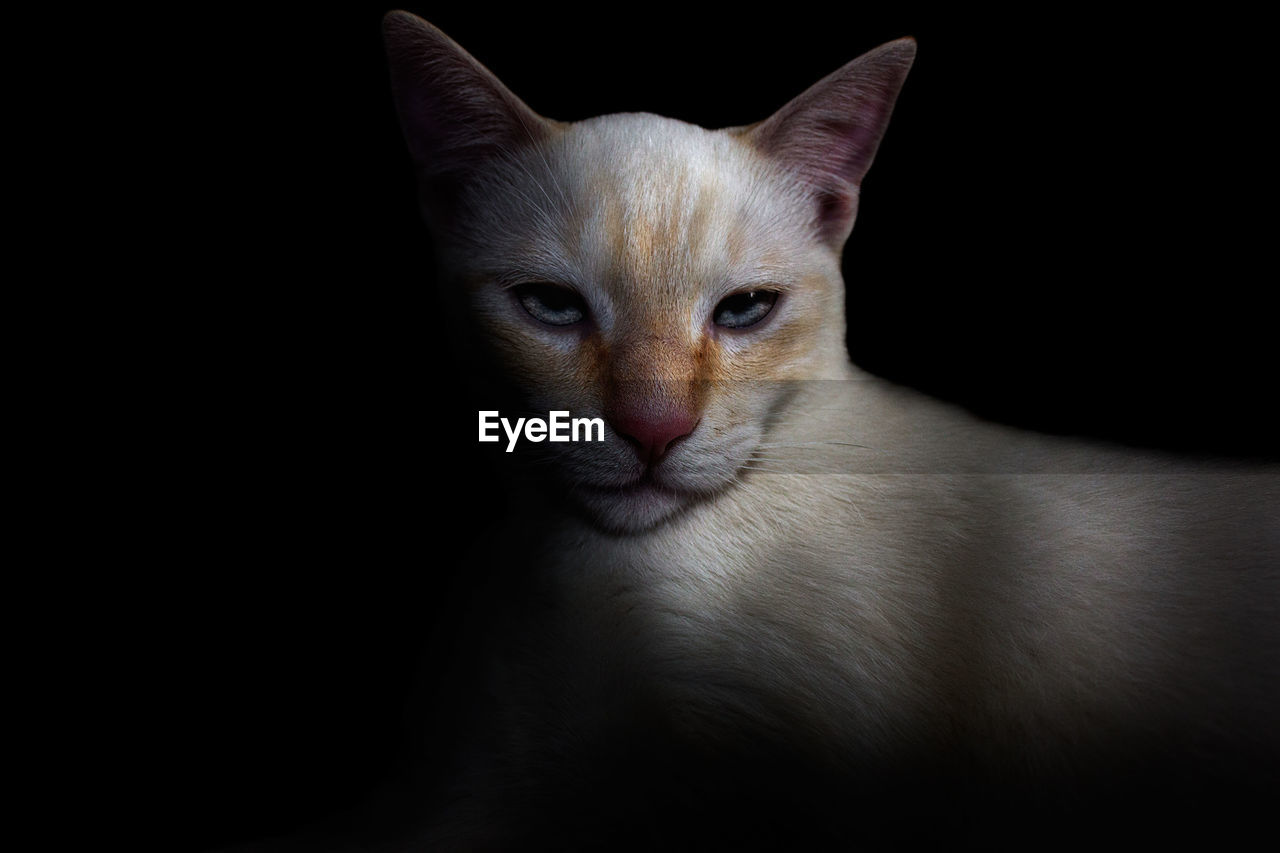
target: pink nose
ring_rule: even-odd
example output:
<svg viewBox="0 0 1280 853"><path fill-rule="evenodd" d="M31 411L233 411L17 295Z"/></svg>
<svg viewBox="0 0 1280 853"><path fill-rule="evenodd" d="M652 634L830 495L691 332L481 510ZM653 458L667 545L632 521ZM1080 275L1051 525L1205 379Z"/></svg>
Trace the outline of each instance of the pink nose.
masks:
<svg viewBox="0 0 1280 853"><path fill-rule="evenodd" d="M615 413L609 420L614 430L623 438L633 445L641 461L647 465L656 464L672 445L692 432L700 420L684 410L658 414L634 412Z"/></svg>

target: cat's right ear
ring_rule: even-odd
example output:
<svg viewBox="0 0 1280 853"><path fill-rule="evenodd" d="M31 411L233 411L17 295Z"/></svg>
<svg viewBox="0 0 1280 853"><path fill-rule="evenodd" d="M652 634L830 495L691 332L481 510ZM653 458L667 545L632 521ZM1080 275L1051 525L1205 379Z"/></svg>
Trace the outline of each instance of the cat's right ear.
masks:
<svg viewBox="0 0 1280 853"><path fill-rule="evenodd" d="M407 144L428 204L450 195L487 161L547 136L554 123L537 115L475 59L436 27L409 12L391 11L384 17L383 25L391 75L392 90Z"/></svg>

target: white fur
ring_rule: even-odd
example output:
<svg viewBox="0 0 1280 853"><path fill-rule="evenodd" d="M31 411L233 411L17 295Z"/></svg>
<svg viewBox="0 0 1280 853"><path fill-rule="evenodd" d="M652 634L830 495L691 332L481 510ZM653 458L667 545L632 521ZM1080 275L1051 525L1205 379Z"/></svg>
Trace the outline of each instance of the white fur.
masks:
<svg viewBox="0 0 1280 853"><path fill-rule="evenodd" d="M577 372L588 351L582 340L529 320L506 289L517 279L574 285L585 298L614 368L655 393L691 380L676 353L699 348L716 302L745 285L771 281L786 291L771 326L717 342L724 366L695 430L652 471L657 489L641 495L620 492L644 467L616 433L602 443L541 446L539 464L511 471L512 504L521 508L497 554L475 558L485 566L510 560L510 544L527 534L539 547L521 557L520 572L537 592L512 623L478 622L473 644L493 652L483 665L497 720L476 733L460 804L446 810L436 837L518 839L503 806L525 794L533 801L585 766L638 705L690 743L759 738L838 771L916 754L957 756L1011 781L1125 752L1132 735L1178 754L1280 755L1275 719L1280 713L1280 476L1274 467L1220 466L1018 432L864 375L847 363L840 247L856 210L859 173L843 176L847 218L821 230L813 206L822 153L801 168L768 152L821 149L820 133L848 102L886 103L865 79L900 81L910 60L900 45L876 54L867 71L851 64L787 108L792 115L826 104L797 139L776 121L756 130L709 131L650 115L622 115L527 130L532 144L510 147L466 181L460 219L438 237L448 285L464 291L501 364L535 410L599 414L604 393ZM546 499L556 481L569 484L569 505Z"/></svg>
<svg viewBox="0 0 1280 853"><path fill-rule="evenodd" d="M517 643L497 688L518 708L530 696L551 718L506 717L529 768L608 737L618 705L637 693L670 712L666 723L694 740L753 730L841 768L934 745L939 752L976 751L975 762L1018 778L1106 753L1130 731L1183 750L1190 742L1278 750L1268 719L1277 712L1280 588L1280 481L1274 470L1246 473L1009 430L858 373L842 354L837 254L803 236L797 204L715 176L726 161L766 186L774 179L728 138L650 116L592 122L571 149L581 162L553 148L548 159L566 198L584 198L581 180L607 199L626 198L630 221L687 220L700 188L717 194L716 214L767 222L750 245L771 252L774 278L835 280L833 291L807 294L830 319L804 359L775 379L726 389L708 408L703 426L658 468L680 495L632 499L590 494L588 484L633 476L625 444L561 445L555 465L578 483L604 528L573 513L545 518L539 527L556 532L546 549L558 623L530 656ZM643 302L671 309L672 336L700 333L690 321L717 299L714 280L742 278L718 251L731 224L713 222L667 254L627 259L622 276L598 266L610 251L590 224L572 245L553 239L525 241L595 290L605 334L620 336ZM581 412L593 403L552 386L535 400ZM654 192L679 167L684 196ZM505 233L522 235L517 214L507 213ZM611 177L583 178L607 164ZM535 491L522 506L543 506Z"/></svg>

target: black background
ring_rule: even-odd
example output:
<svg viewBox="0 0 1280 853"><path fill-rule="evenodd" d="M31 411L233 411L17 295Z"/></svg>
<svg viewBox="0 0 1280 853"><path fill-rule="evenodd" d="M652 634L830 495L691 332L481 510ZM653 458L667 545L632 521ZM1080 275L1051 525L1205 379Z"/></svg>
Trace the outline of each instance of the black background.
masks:
<svg viewBox="0 0 1280 853"><path fill-rule="evenodd" d="M114 534L136 559L140 595L161 597L138 624L156 698L146 703L145 736L162 748L142 824L171 850L194 850L287 830L351 804L399 768L407 738L404 712L417 666L435 660L431 628L440 623L460 541L499 503L469 467L473 413L459 405L459 375L434 301L430 253L389 92L378 4L272 13L207 10L186 25L202 35L199 80L171 79L169 101L197 120L172 135L175 251L163 325L146 346L147 381L162 403L135 436L146 455L140 516ZM809 8L692 16L688 4L551 13L472 6L412 7L469 49L538 112L563 121L619 111L652 111L712 127L756 122L834 68L884 41L912 34L920 52L877 160L863 186L861 216L846 250L851 353L865 367L1023 425L1198 452L1273 455L1273 260L1262 242L1274 187L1253 153L1267 139L1257 118L1260 54L1249 44L1256 21L1118 17L1114 13L930 14L845 4L837 19Z"/></svg>

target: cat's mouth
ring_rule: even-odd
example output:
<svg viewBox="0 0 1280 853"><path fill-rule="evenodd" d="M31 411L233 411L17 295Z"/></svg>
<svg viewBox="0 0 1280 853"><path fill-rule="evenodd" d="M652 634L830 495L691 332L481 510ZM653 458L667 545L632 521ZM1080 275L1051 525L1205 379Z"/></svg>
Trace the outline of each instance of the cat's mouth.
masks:
<svg viewBox="0 0 1280 853"><path fill-rule="evenodd" d="M652 473L653 469L648 469L641 475L628 483L612 486L600 486L603 490L615 492L619 494L636 494L651 490L677 492L680 491L658 482Z"/></svg>
<svg viewBox="0 0 1280 853"><path fill-rule="evenodd" d="M590 485L582 488L581 494L589 511L606 527L623 532L637 532L647 529L672 516L697 499L697 494L658 481L650 470L628 483L617 485Z"/></svg>
<svg viewBox="0 0 1280 853"><path fill-rule="evenodd" d="M651 470L627 483L619 485L594 485L587 487L592 491L607 496L611 496L619 498L643 498L651 495L683 500L690 500L693 496L681 489L660 482L653 476Z"/></svg>

